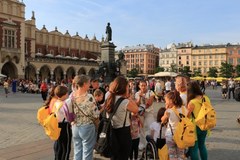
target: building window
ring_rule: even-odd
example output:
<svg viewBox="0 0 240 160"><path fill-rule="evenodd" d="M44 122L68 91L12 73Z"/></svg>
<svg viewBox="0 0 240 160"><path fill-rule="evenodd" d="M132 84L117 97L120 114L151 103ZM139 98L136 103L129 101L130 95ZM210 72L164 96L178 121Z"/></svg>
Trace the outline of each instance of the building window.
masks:
<svg viewBox="0 0 240 160"><path fill-rule="evenodd" d="M234 54L233 53L232 49L230 52L230 55Z"/></svg>
<svg viewBox="0 0 240 160"><path fill-rule="evenodd" d="M4 47L9 48L16 48L16 44L15 46L16 40L16 31L14 30L7 29L5 30L4 31L4 38L3 43L4 41Z"/></svg>
<svg viewBox="0 0 240 160"><path fill-rule="evenodd" d="M181 60L181 56L179 56L179 60Z"/></svg>
<svg viewBox="0 0 240 160"><path fill-rule="evenodd" d="M237 64L240 65L240 58L237 58Z"/></svg>
<svg viewBox="0 0 240 160"><path fill-rule="evenodd" d="M233 58L229 58L229 63L232 64L233 64Z"/></svg>
<svg viewBox="0 0 240 160"><path fill-rule="evenodd" d="M189 65L189 61L186 61L186 64Z"/></svg>
<svg viewBox="0 0 240 160"><path fill-rule="evenodd" d="M207 71L207 68L204 68L204 73L208 72Z"/></svg>
<svg viewBox="0 0 240 160"><path fill-rule="evenodd" d="M215 61L215 65L218 65L218 61Z"/></svg>
<svg viewBox="0 0 240 160"><path fill-rule="evenodd" d="M200 62L202 61L199 61L199 65L200 67L202 63Z"/></svg>
<svg viewBox="0 0 240 160"><path fill-rule="evenodd" d="M238 50L238 54L240 55L240 50Z"/></svg>
<svg viewBox="0 0 240 160"><path fill-rule="evenodd" d="M189 59L189 56L187 56L186 59Z"/></svg>
<svg viewBox="0 0 240 160"><path fill-rule="evenodd" d="M194 67L196 64L196 62L194 60L193 63Z"/></svg>

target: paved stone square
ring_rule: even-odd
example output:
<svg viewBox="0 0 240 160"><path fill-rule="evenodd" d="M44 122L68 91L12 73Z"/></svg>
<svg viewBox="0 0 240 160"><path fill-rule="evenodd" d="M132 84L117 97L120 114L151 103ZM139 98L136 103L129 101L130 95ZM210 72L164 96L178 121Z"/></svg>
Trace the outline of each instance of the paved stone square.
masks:
<svg viewBox="0 0 240 160"><path fill-rule="evenodd" d="M37 110L43 103L42 99L40 94L26 94L20 93L12 94L11 92L7 99L4 94L2 87L0 90L0 159L44 159L49 160L53 159L52 143L44 133L42 128L37 122L36 116ZM214 106L217 112L217 127L213 130L211 134L207 139L207 145L209 156L209 160L234 160L239 159L240 153L240 124L236 123L236 119L240 114L240 103L233 100L229 100L221 99L220 89L218 88L217 90L207 89L207 95L209 95ZM37 153L39 158L35 158L38 156L34 156L26 152L15 152L15 154L11 153L11 151L17 148L22 148L27 147L31 148L31 146L36 147ZM157 113L158 108L165 105L162 103L154 103L154 108ZM34 144L39 145L39 147L34 146ZM40 145L44 146L41 149ZM99 158L97 155L94 156Z"/></svg>

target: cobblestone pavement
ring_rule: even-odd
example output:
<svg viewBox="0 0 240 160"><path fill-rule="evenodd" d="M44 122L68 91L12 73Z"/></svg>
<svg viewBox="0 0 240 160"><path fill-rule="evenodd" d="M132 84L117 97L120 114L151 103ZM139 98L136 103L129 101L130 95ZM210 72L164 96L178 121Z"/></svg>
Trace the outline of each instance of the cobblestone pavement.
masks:
<svg viewBox="0 0 240 160"><path fill-rule="evenodd" d="M10 95L6 99L3 93L3 89L0 87L0 149L18 145L37 141L47 139L47 137L44 133L42 127L37 123L36 116L37 109L43 104L40 94L28 94L18 93L14 94L10 93ZM227 100L221 99L220 90L219 87L217 90L207 89L207 95L209 95L214 106L217 112L217 127L213 130L211 134L207 139L207 146L210 160L234 160L239 159L240 153L240 124L236 123L236 119L240 114L240 103L233 100ZM154 103L154 107L156 111L155 114L159 107L165 105L162 103Z"/></svg>

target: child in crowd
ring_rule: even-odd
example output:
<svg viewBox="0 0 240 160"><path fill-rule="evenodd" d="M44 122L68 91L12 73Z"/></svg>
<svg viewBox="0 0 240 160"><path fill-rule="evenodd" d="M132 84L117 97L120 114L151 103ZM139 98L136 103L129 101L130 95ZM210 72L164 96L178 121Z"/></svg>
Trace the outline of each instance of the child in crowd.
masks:
<svg viewBox="0 0 240 160"><path fill-rule="evenodd" d="M157 146L163 145L165 144L157 144L157 139L160 138L160 133L161 135L161 139L165 139L165 134L166 128L165 124L162 123L161 118L162 118L164 114L166 109L165 107L161 107L158 111L157 117L156 121L151 124L150 127L150 134L151 132L150 136L147 136L147 141L150 141L148 140L153 139ZM161 134L160 132L161 130Z"/></svg>
<svg viewBox="0 0 240 160"><path fill-rule="evenodd" d="M136 160L138 159L138 150L140 138L140 127L142 127L142 125L139 117L138 114L134 114L132 113L130 117L131 124L130 126L131 132L132 142L132 146L130 156L129 155L130 160L132 160L133 158L133 153L134 155L134 159Z"/></svg>
<svg viewBox="0 0 240 160"><path fill-rule="evenodd" d="M166 110L163 117L161 119L162 123L164 123L168 122L167 128L165 133L166 139L166 143L168 148L169 154L169 159L171 160L175 159L182 160L185 158L184 155L184 149L179 149L173 139L173 135L175 131L177 125L179 121L179 119L174 110L175 109L180 113L182 113L182 108L183 106L186 114L187 115L186 111L187 111L185 107L184 108L182 100L178 91L170 91L170 92L166 94L165 98L166 104Z"/></svg>
<svg viewBox="0 0 240 160"><path fill-rule="evenodd" d="M54 105L52 109L52 112L55 112L58 120L59 126L61 129L60 135L57 141L55 141L54 146L55 159L60 160L70 159L69 158L71 147L71 141L72 135L71 126L69 122L67 122L65 116L63 108L64 101L67 99L68 95L68 88L64 86L59 85L54 89L54 93L57 98L56 103L55 101Z"/></svg>
<svg viewBox="0 0 240 160"><path fill-rule="evenodd" d="M103 104L100 104L100 101L101 103L104 97L104 93L99 89L96 89L93 94L94 97L96 102L96 106L98 106L95 108L99 110L95 112L98 113L96 112L100 112L97 114L100 114L104 109ZM101 121L101 116L100 119Z"/></svg>

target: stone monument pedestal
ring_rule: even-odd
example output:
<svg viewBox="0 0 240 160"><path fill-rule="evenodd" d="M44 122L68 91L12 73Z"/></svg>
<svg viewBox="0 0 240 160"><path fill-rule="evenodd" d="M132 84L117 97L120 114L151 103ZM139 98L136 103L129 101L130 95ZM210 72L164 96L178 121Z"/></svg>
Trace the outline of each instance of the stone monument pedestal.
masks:
<svg viewBox="0 0 240 160"><path fill-rule="evenodd" d="M101 64L99 70L103 70L100 72L104 78L104 81L107 83L111 83L109 82L113 81L116 76L116 65L114 56L115 54L115 50L116 46L111 42L106 41L102 43L101 48Z"/></svg>

